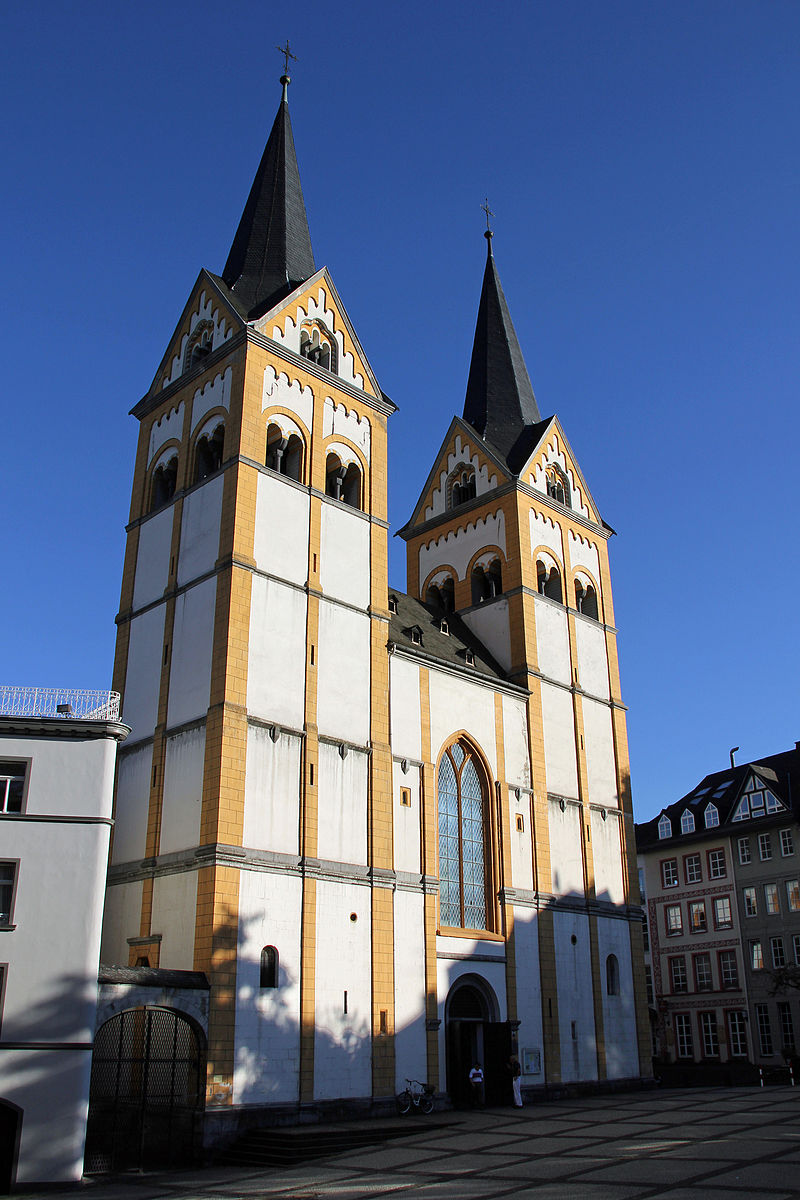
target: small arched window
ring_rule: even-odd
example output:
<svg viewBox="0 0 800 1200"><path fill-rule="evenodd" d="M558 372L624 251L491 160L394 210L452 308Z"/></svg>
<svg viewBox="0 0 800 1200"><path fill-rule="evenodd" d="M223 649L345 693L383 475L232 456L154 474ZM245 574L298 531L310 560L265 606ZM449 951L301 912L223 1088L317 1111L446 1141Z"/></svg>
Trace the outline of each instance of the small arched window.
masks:
<svg viewBox="0 0 800 1200"><path fill-rule="evenodd" d="M338 347L335 339L326 326L320 321L315 321L302 325L300 335L300 356L334 373L338 373Z"/></svg>
<svg viewBox="0 0 800 1200"><path fill-rule="evenodd" d="M198 482L214 473L220 469L222 461L224 438L224 425L221 421L211 433L202 435L197 441L195 453L194 483Z"/></svg>
<svg viewBox="0 0 800 1200"><path fill-rule="evenodd" d="M184 370L190 370L201 363L211 354L213 347L213 325L211 321L202 321L196 325L187 343L184 360Z"/></svg>
<svg viewBox="0 0 800 1200"><path fill-rule="evenodd" d="M279 983L279 958L277 949L273 946L266 946L262 949L260 963L260 985L261 989L270 988L277 988Z"/></svg>
<svg viewBox="0 0 800 1200"><path fill-rule="evenodd" d="M361 472L355 463L351 463L345 468L337 454L329 454L326 461L326 495L358 509L362 509L362 481Z"/></svg>
<svg viewBox="0 0 800 1200"><path fill-rule="evenodd" d="M598 621L598 609L596 593L594 587L589 583L585 583L576 577L575 584L575 598L577 611L584 615Z"/></svg>
<svg viewBox="0 0 800 1200"><path fill-rule="evenodd" d="M482 603L492 597L491 583L485 570L480 566L476 566L471 573L471 594L472 604L475 605Z"/></svg>
<svg viewBox="0 0 800 1200"><path fill-rule="evenodd" d="M502 578L502 566L499 558L493 560L488 569L488 576L491 587L491 593L493 597L501 595L503 591Z"/></svg>
<svg viewBox="0 0 800 1200"><path fill-rule="evenodd" d="M547 496L566 506L570 506L570 489L568 480L564 472L558 466L550 465L545 469Z"/></svg>
<svg viewBox="0 0 800 1200"><path fill-rule="evenodd" d="M474 468L462 463L457 466L448 479L447 488L447 507L451 508L467 502L476 497L476 480Z"/></svg>
<svg viewBox="0 0 800 1200"><path fill-rule="evenodd" d="M694 814L688 809L683 812L681 819L681 830L682 834L688 834L695 831L695 821Z"/></svg>
<svg viewBox="0 0 800 1200"><path fill-rule="evenodd" d="M606 986L608 995L619 995L620 989L620 980L618 960L614 954L609 954L606 960Z"/></svg>
<svg viewBox="0 0 800 1200"><path fill-rule="evenodd" d="M150 512L170 502L175 493L177 481L178 463L177 454L155 468L152 479Z"/></svg>
<svg viewBox="0 0 800 1200"><path fill-rule="evenodd" d="M438 819L439 841L440 925L471 929L488 929L488 888L486 844L487 832L487 801L479 770L470 747L461 741L446 749L440 762L438 772Z"/></svg>
<svg viewBox="0 0 800 1200"><path fill-rule="evenodd" d="M719 826L719 816L717 808L713 803L709 803L706 807L704 816L706 829Z"/></svg>
<svg viewBox="0 0 800 1200"><path fill-rule="evenodd" d="M659 839L664 839L672 837L672 828L670 819L663 813L658 823L658 835Z"/></svg>
<svg viewBox="0 0 800 1200"><path fill-rule="evenodd" d="M541 561L537 561L537 587L538 593L562 603L561 575L557 567L553 566L549 568Z"/></svg>
<svg viewBox="0 0 800 1200"><path fill-rule="evenodd" d="M302 482L303 473L304 443L298 434L289 434L288 439L278 425L271 423L268 428L267 434L266 463L267 467L287 477Z"/></svg>

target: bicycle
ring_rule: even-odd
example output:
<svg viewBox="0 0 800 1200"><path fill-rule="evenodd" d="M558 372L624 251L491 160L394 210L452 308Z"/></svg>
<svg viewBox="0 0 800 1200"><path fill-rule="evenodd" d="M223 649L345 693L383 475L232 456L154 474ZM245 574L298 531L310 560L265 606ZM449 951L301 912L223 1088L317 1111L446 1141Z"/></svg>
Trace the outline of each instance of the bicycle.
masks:
<svg viewBox="0 0 800 1200"><path fill-rule="evenodd" d="M411 1110L412 1106L417 1108L423 1113L427 1115L433 1111L434 1105L434 1087L416 1080L406 1079L406 1089L397 1095L396 1099L399 1115L407 1115Z"/></svg>

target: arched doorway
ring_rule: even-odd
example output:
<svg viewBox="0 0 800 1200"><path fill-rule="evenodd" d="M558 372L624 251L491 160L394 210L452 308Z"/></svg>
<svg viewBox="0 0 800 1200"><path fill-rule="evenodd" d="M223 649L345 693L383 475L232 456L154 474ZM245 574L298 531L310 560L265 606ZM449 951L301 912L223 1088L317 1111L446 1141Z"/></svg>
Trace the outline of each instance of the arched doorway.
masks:
<svg viewBox="0 0 800 1200"><path fill-rule="evenodd" d="M15 1105L8 1101L0 1100L0 1194L9 1194L15 1180L15 1176L22 1117L22 1110Z"/></svg>
<svg viewBox="0 0 800 1200"><path fill-rule="evenodd" d="M447 1059L447 1089L454 1106L465 1107L470 1104L468 1073L475 1062L480 1062L484 1070L486 1103L490 1105L504 1104L510 1100L510 1076L506 1068L512 1049L512 1033L509 1023L499 1021L498 1003L493 990L479 975L470 975L459 977L449 992L445 1008Z"/></svg>
<svg viewBox="0 0 800 1200"><path fill-rule="evenodd" d="M105 1022L97 1032L93 1050L89 1109L84 1170L88 1173L182 1165L192 1162L199 1147L205 1088L205 1046L202 1032L190 1019L170 1009L149 1006L124 1011Z"/></svg>

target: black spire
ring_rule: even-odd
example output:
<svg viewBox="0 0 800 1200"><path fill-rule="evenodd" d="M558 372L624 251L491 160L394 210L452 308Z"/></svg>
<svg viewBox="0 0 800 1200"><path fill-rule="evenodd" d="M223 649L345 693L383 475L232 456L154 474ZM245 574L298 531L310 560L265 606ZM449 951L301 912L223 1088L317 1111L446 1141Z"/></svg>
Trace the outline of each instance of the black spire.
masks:
<svg viewBox="0 0 800 1200"><path fill-rule="evenodd" d="M514 470L516 455L512 452L518 443L526 444L529 439L520 437L532 426L542 421L496 268L491 246L492 232L487 228L487 259L478 314L463 415L464 419L503 455Z"/></svg>
<svg viewBox="0 0 800 1200"><path fill-rule="evenodd" d="M281 79L283 87L282 99L227 260L222 277L249 314L258 308L265 312L269 301L275 301L315 273L315 267L289 115L287 92L289 77L286 73Z"/></svg>

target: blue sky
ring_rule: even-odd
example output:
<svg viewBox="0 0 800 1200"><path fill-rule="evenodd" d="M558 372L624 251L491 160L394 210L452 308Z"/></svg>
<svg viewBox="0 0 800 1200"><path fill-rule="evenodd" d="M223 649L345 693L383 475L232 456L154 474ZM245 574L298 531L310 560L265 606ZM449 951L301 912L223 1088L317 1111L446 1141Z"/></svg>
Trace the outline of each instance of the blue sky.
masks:
<svg viewBox="0 0 800 1200"><path fill-rule="evenodd" d="M395 530L407 520L453 412L461 412L485 252L481 203L487 194L494 212L496 259L541 411L558 413L603 516L618 531L610 546L637 818L647 819L740 749L739 762L787 748L799 739L796 478L798 347L798 87L800 8L795 2L584 0L379 4L270 3L32 3L5 8L1 56L6 180L0 199L7 282L3 341L5 454L0 486L6 585L0 598L3 683L109 687L136 428L127 411L146 392L200 266L221 270L279 99L277 43L289 38L298 56L289 100L316 260L328 265L381 384L400 407L390 424L390 516ZM393 539L391 581L404 583L404 546Z"/></svg>

